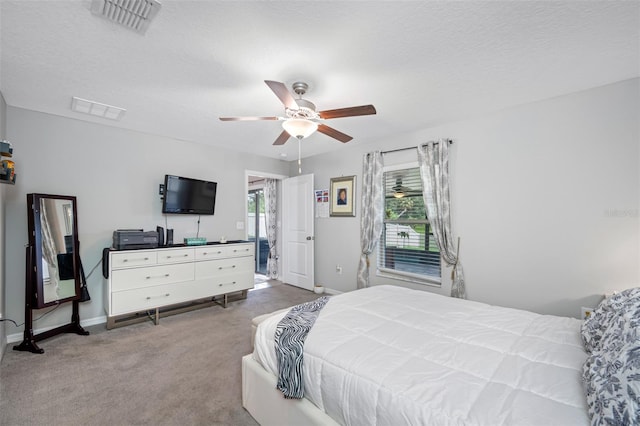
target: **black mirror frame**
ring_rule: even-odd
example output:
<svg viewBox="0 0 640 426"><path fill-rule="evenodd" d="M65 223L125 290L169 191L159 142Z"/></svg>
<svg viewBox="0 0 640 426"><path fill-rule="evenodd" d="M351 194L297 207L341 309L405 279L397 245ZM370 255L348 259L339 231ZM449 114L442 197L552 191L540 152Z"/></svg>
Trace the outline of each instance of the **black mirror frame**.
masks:
<svg viewBox="0 0 640 426"><path fill-rule="evenodd" d="M73 333L81 335L89 335L88 331L84 330L80 324L79 313L79 301L81 297L80 261L79 252L76 197L32 193L27 195L29 235L29 243L25 248L25 310L24 339L20 344L13 347L14 350L41 354L45 351L38 346L37 342L61 333ZM73 201L73 266L75 282L75 296L56 300L49 303L44 303L42 265L42 255L41 242L40 200L44 198L60 199ZM48 306L57 305L68 301L72 302L71 322L35 335L33 328L33 310Z"/></svg>
<svg viewBox="0 0 640 426"><path fill-rule="evenodd" d="M32 278L32 282L34 286L32 297L32 306L37 309L55 305L62 303L79 299L81 294L81 283L79 269L79 251L77 217L77 201L75 196L67 196L33 193L35 194L27 194L27 205L30 210L28 215L29 245L33 251L32 254L35 261L33 264L34 274ZM42 199L50 199L71 201L72 205L72 214L73 218L72 225L73 247L73 267L75 295L70 297L54 300L47 303L44 299L44 289L43 268L42 263L36 260L42 259L42 231L41 212L40 208Z"/></svg>

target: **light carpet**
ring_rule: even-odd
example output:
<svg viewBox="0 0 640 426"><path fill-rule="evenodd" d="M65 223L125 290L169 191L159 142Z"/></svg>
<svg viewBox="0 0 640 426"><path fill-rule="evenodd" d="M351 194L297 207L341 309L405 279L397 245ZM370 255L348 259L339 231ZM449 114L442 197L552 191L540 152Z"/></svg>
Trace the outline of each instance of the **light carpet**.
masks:
<svg viewBox="0 0 640 426"><path fill-rule="evenodd" d="M0 368L0 425L256 425L255 421L243 408L241 402L241 357L250 352L251 319L255 316L318 298L313 292L286 285L276 285L248 292L247 300L231 301L226 308L215 306L163 318L157 326L150 321L106 331L105 325L89 327L90 336L63 334L38 342L45 354L32 354L12 350L13 343L8 346Z"/></svg>

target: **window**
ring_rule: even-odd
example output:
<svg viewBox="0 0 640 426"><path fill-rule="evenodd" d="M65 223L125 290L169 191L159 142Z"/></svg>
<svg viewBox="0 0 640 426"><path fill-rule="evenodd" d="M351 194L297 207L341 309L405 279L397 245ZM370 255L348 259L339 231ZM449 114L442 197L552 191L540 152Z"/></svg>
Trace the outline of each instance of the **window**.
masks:
<svg viewBox="0 0 640 426"><path fill-rule="evenodd" d="M381 275L392 275L396 278L427 281L440 281L440 254L427 217L422 194L422 185L418 166L411 167L404 166L404 168L385 168L384 178L385 205L383 231L379 245L378 262L378 270Z"/></svg>

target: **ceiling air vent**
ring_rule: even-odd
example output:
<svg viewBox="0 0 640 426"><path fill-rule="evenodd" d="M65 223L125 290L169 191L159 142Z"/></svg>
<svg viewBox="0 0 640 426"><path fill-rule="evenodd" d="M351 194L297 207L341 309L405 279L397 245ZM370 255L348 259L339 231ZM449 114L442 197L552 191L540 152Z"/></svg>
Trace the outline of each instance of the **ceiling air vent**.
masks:
<svg viewBox="0 0 640 426"><path fill-rule="evenodd" d="M71 110L78 112L88 114L98 117L114 120L120 120L126 111L126 109L76 97L72 97L72 101Z"/></svg>
<svg viewBox="0 0 640 426"><path fill-rule="evenodd" d="M93 0L91 8L92 13L106 18L121 25L140 33L144 33L152 20L156 15L162 5L156 0Z"/></svg>

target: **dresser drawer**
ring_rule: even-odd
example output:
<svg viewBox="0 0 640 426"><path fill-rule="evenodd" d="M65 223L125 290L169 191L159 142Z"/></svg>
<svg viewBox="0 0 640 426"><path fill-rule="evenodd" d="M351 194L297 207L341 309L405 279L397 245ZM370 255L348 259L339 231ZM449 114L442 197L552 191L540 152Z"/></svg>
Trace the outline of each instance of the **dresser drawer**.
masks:
<svg viewBox="0 0 640 426"><path fill-rule="evenodd" d="M252 272L254 268L254 261L253 257L242 257L238 258L231 258L216 260L196 262L195 267L195 279L201 279L211 277L216 277L241 272L245 272L247 271Z"/></svg>
<svg viewBox="0 0 640 426"><path fill-rule="evenodd" d="M192 299L190 285L183 283L176 283L174 284L169 284L112 293L111 305L112 309L111 315L117 315L148 310L173 304L184 302Z"/></svg>
<svg viewBox="0 0 640 426"><path fill-rule="evenodd" d="M226 251L227 247L219 245L210 245L212 246L199 247L195 249L195 256L197 261L204 260L221 258L226 257Z"/></svg>
<svg viewBox="0 0 640 426"><path fill-rule="evenodd" d="M254 282L254 273L250 271L248 272L243 272L231 274L221 275L210 279L210 284L215 295L227 293L253 288Z"/></svg>
<svg viewBox="0 0 640 426"><path fill-rule="evenodd" d="M240 245L236 245L228 247L230 249L229 256L235 257L248 256L254 257L254 244L242 244Z"/></svg>
<svg viewBox="0 0 640 426"><path fill-rule="evenodd" d="M115 253L111 253L111 268L114 269L142 266L151 265L155 265L157 261L157 252L130 250L132 251L124 251Z"/></svg>
<svg viewBox="0 0 640 426"><path fill-rule="evenodd" d="M157 263L159 264L176 263L192 261L194 258L194 249L190 248L185 249L175 249L163 251L159 251L157 254Z"/></svg>
<svg viewBox="0 0 640 426"><path fill-rule="evenodd" d="M217 244L219 245L214 245L196 248L196 260L201 260L225 258L230 257L253 256L254 251L253 244L237 244L225 245Z"/></svg>
<svg viewBox="0 0 640 426"><path fill-rule="evenodd" d="M192 281L194 278L194 267L193 263L187 263L185 264L163 265L141 268L114 270L111 277L111 291L115 292L172 283L184 281Z"/></svg>

